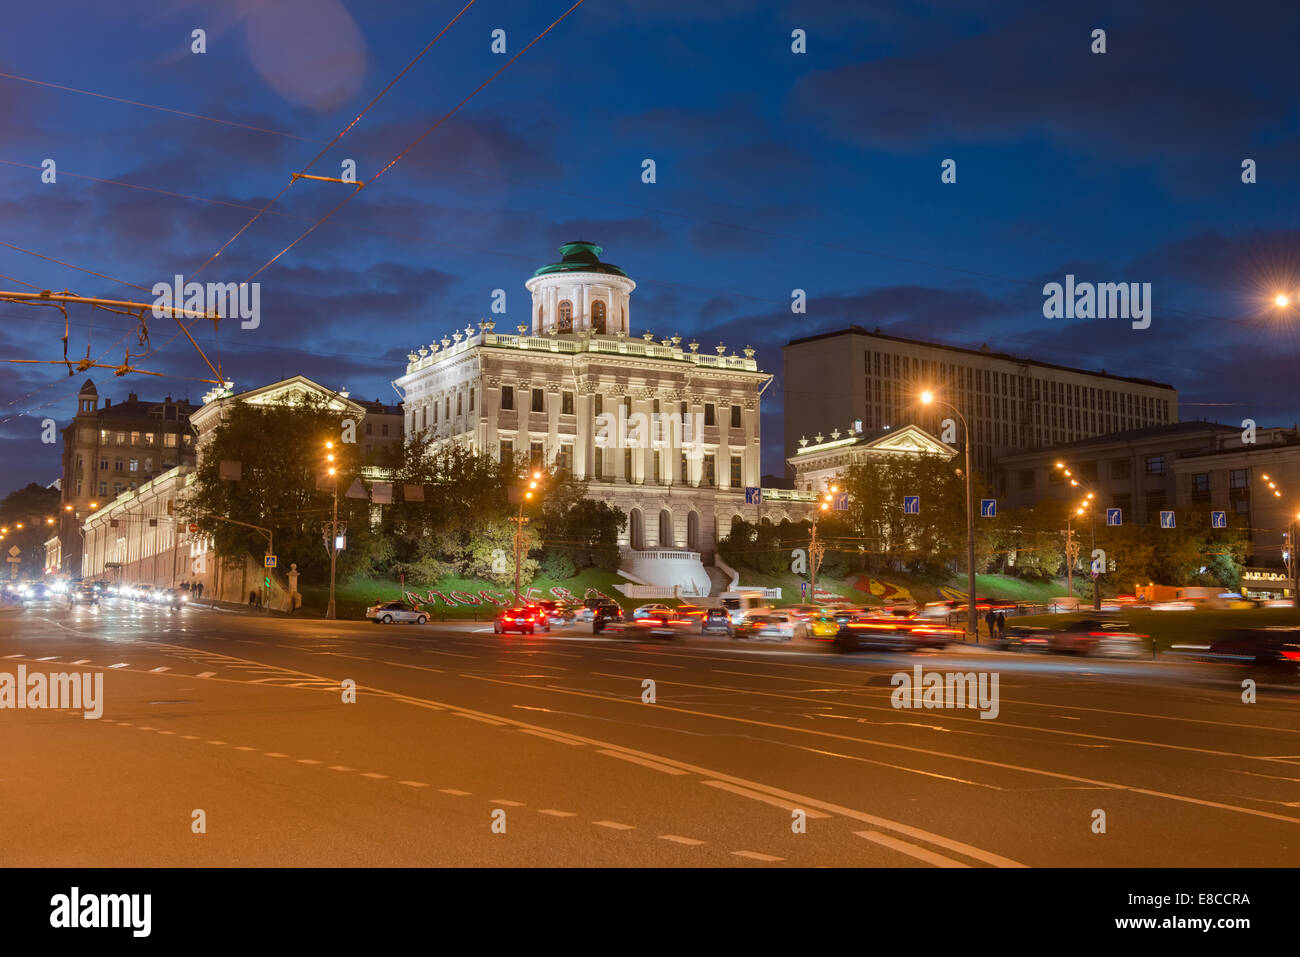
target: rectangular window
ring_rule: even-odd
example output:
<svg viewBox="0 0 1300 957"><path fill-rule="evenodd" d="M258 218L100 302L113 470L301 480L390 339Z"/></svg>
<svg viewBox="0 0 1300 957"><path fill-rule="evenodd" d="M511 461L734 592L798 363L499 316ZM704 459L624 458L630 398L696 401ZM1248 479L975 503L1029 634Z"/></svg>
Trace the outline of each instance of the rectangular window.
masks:
<svg viewBox="0 0 1300 957"><path fill-rule="evenodd" d="M435 426L438 422L439 410L435 399L433 403L433 422Z"/></svg>
<svg viewBox="0 0 1300 957"><path fill-rule="evenodd" d="M123 471L124 466L124 462L121 457L117 457L114 461L114 471L119 472Z"/></svg>
<svg viewBox="0 0 1300 957"><path fill-rule="evenodd" d="M571 444L561 444L558 451L556 464L558 469L561 473L567 475L572 473L572 458L573 456Z"/></svg>
<svg viewBox="0 0 1300 957"><path fill-rule="evenodd" d="M603 395L597 393L594 397L594 415L598 417L603 414Z"/></svg>
<svg viewBox="0 0 1300 957"><path fill-rule="evenodd" d="M1249 484L1248 469L1235 469L1230 471L1230 488L1235 489L1240 489L1247 488Z"/></svg>
<svg viewBox="0 0 1300 957"><path fill-rule="evenodd" d="M389 426L386 422L381 425L381 436L385 437L389 436Z"/></svg>
<svg viewBox="0 0 1300 957"><path fill-rule="evenodd" d="M1197 473L1192 475L1192 488L1194 493L1203 493L1208 494L1210 491L1210 477L1209 473Z"/></svg>
<svg viewBox="0 0 1300 957"><path fill-rule="evenodd" d="M472 386L469 391L469 396L468 411L472 414L475 410L475 390Z"/></svg>
<svg viewBox="0 0 1300 957"><path fill-rule="evenodd" d="M561 415L574 415L574 393L566 391L562 392L561 411Z"/></svg>
<svg viewBox="0 0 1300 957"><path fill-rule="evenodd" d="M732 405L730 412L730 428L742 428L741 405Z"/></svg>
<svg viewBox="0 0 1300 957"><path fill-rule="evenodd" d="M544 390L539 388L535 388L531 390L531 411L539 413L544 411Z"/></svg>
<svg viewBox="0 0 1300 957"><path fill-rule="evenodd" d="M633 482L633 464L632 449L627 447L624 451L623 479L629 483Z"/></svg>
<svg viewBox="0 0 1300 957"><path fill-rule="evenodd" d="M1163 456L1157 456L1148 456L1146 459L1146 474L1151 475L1165 475L1165 462Z"/></svg>
<svg viewBox="0 0 1300 957"><path fill-rule="evenodd" d="M116 445L126 445L126 433L122 432L116 432Z"/></svg>
<svg viewBox="0 0 1300 957"><path fill-rule="evenodd" d="M680 453L680 475L682 484L690 484L690 475L688 458L686 452Z"/></svg>
<svg viewBox="0 0 1300 957"><path fill-rule="evenodd" d="M106 430L101 430L99 434L100 434L100 444L108 444L109 438L109 432Z"/></svg>
<svg viewBox="0 0 1300 957"><path fill-rule="evenodd" d="M445 398L444 405L444 417L449 421L451 416L450 407L450 398L449 396Z"/></svg>
<svg viewBox="0 0 1300 957"><path fill-rule="evenodd" d="M365 435L373 435L373 423L367 422L365 425Z"/></svg>
<svg viewBox="0 0 1300 957"><path fill-rule="evenodd" d="M661 451L656 451L654 460L655 464L655 483L661 485L666 484L665 476L663 471L664 459L664 453Z"/></svg>
<svg viewBox="0 0 1300 957"><path fill-rule="evenodd" d="M114 497L120 496L123 490L123 484L120 482L114 482L114 488L113 493Z"/></svg>
<svg viewBox="0 0 1300 957"><path fill-rule="evenodd" d="M737 455L731 456L729 483L730 488L739 488L742 484L742 457Z"/></svg>
<svg viewBox="0 0 1300 957"><path fill-rule="evenodd" d="M99 484L99 496L107 496L107 482L102 480Z"/></svg>
<svg viewBox="0 0 1300 957"><path fill-rule="evenodd" d="M512 386L503 386L501 390L501 410L514 410L514 390Z"/></svg>
<svg viewBox="0 0 1300 957"><path fill-rule="evenodd" d="M153 469L153 461L151 457L146 457L143 462L143 470L147 473L151 473Z"/></svg>
<svg viewBox="0 0 1300 957"><path fill-rule="evenodd" d="M129 461L129 472L138 472L139 460L135 458L131 458Z"/></svg>
<svg viewBox="0 0 1300 957"><path fill-rule="evenodd" d="M704 409L704 426L712 426L716 425L715 416L715 405L712 403L706 403Z"/></svg>
<svg viewBox="0 0 1300 957"><path fill-rule="evenodd" d="M132 431L130 434L131 438L130 439L131 445L138 445L140 442L140 432L136 431Z"/></svg>
<svg viewBox="0 0 1300 957"><path fill-rule="evenodd" d="M457 416L463 415L463 393L458 391L456 398L457 398L456 411Z"/></svg>
<svg viewBox="0 0 1300 957"><path fill-rule="evenodd" d="M715 456L712 452L704 456L703 467L702 485L706 487L714 487L716 484L716 471Z"/></svg>
<svg viewBox="0 0 1300 957"><path fill-rule="evenodd" d="M177 443L177 437L175 433L168 433L164 435L164 446L170 448L175 448Z"/></svg>
<svg viewBox="0 0 1300 957"><path fill-rule="evenodd" d="M155 437L155 433L145 433L144 439L145 441L145 445L150 446L154 445Z"/></svg>
<svg viewBox="0 0 1300 957"><path fill-rule="evenodd" d="M530 465L536 467L544 465L544 460L543 443L539 441L530 442L530 451L529 455L530 461Z"/></svg>
<svg viewBox="0 0 1300 957"><path fill-rule="evenodd" d="M510 440L501 440L499 444L499 461L501 465L509 467L513 464L513 442Z"/></svg>
<svg viewBox="0 0 1300 957"><path fill-rule="evenodd" d="M106 471L108 470L109 466L109 461L107 457L101 457L100 462L100 469Z"/></svg>
<svg viewBox="0 0 1300 957"><path fill-rule="evenodd" d="M604 476L604 450L601 446L594 449L593 472L593 477L598 480L603 480Z"/></svg>

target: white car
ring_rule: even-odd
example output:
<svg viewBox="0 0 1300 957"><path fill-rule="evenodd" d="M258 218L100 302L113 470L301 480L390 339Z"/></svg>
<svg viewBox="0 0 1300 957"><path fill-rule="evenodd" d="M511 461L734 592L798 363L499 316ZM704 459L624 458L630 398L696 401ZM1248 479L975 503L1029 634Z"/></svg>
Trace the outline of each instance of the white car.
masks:
<svg viewBox="0 0 1300 957"><path fill-rule="evenodd" d="M422 625L427 622L427 615L418 608L404 601L394 600L376 604L367 608L365 617L375 623L389 624L396 622L404 622Z"/></svg>
<svg viewBox="0 0 1300 957"><path fill-rule="evenodd" d="M635 619L649 616L656 613L672 613L672 609L661 603L652 603L640 606L633 611L632 617Z"/></svg>

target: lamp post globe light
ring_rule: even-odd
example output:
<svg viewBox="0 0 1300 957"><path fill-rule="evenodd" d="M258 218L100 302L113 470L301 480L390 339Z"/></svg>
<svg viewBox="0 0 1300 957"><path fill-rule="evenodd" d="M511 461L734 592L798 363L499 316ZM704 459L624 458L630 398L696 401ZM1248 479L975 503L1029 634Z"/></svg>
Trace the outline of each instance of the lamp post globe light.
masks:
<svg viewBox="0 0 1300 957"><path fill-rule="evenodd" d="M964 439L965 471L965 489L967 529L967 571L968 587L967 610L967 632L973 636L978 644L978 622L976 616L974 528L973 515L973 474L971 466L971 450L972 438L968 423L960 410L950 403L937 399L931 390L921 392L920 399L923 405L937 404L951 410L962 423Z"/></svg>
<svg viewBox="0 0 1300 957"><path fill-rule="evenodd" d="M816 592L815 587L817 571L826 547L817 541L817 523L821 513L829 511L834 496L838 491L837 485L831 485L813 513L809 551L809 563L810 581L808 602L816 605Z"/></svg>
<svg viewBox="0 0 1300 957"><path fill-rule="evenodd" d="M523 526L530 520L522 514L525 503L535 500L541 493L540 485L544 474L538 469L534 469L528 478L527 483L514 489L511 498L517 498L519 508L518 515L509 519L515 525L514 546L514 594L516 602L527 603L520 594L520 575L522 536Z"/></svg>
<svg viewBox="0 0 1300 957"><path fill-rule="evenodd" d="M336 619L335 595L338 534L338 470L333 452L334 445L332 441L325 441L327 474L332 480L333 507L331 520L329 524L330 587L325 619Z"/></svg>

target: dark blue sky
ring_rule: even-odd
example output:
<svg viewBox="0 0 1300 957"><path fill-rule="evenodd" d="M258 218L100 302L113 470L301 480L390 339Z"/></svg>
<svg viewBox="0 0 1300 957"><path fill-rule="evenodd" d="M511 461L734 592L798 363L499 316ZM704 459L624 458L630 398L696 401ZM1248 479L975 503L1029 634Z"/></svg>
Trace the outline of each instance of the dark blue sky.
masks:
<svg viewBox="0 0 1300 957"><path fill-rule="evenodd" d="M784 341L852 324L1171 382L1181 390L1183 416L1287 425L1300 418L1296 389L1299 316L1267 305L1279 287L1300 298L1300 148L1295 49L1300 7L1282 3L1021 3L1005 0L890 3L588 0L377 182L263 273L260 329L195 330L240 390L299 372L359 397L391 400L408 351L489 315L491 290L508 290L507 328L527 320L526 278L568 239L594 240L637 281L632 329L758 348L762 367L779 375ZM146 287L199 267L263 204L371 99L466 2L238 1L11 4L0 45L0 72L271 130L274 135L0 77L0 240ZM331 176L351 156L363 181L482 82L571 3L479 1L312 171ZM40 420L69 421L81 381L59 366L0 364L0 491L58 476L58 447L40 444ZM344 196L344 186L301 182L203 272L202 280L244 280ZM1153 283L1154 322L1143 332L1120 320L1045 320L1041 286L1070 272L1081 280ZM139 300L144 292L0 247L1 289L47 288ZM52 310L0 303L0 358L60 359L62 321ZM121 361L127 317L74 308L69 353ZM145 369L198 378L204 366L168 321L154 321ZM101 396L202 395L202 383L94 371ZM764 402L765 470L781 470L780 377ZM790 314L791 289L808 290L808 314ZM207 54L190 53L192 29L207 30ZM1107 54L1090 53L1092 29L1107 30ZM939 182L943 159L957 160L957 184ZM58 162L58 183L39 182L43 159ZM642 159L656 159L658 183L641 183ZM507 57L491 53L491 32L506 30ZM1241 183L1242 159L1257 161L1258 183ZM807 55L790 52L794 28L807 31ZM156 192L80 179L75 174L130 183Z"/></svg>

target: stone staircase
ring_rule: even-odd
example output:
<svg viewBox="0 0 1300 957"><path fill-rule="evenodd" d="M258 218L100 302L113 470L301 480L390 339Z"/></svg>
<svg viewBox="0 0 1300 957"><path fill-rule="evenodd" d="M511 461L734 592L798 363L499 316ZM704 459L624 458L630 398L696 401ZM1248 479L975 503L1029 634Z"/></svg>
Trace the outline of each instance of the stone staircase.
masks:
<svg viewBox="0 0 1300 957"><path fill-rule="evenodd" d="M705 568L711 583L710 596L715 596L729 589L731 584L731 577L716 567L708 564Z"/></svg>

